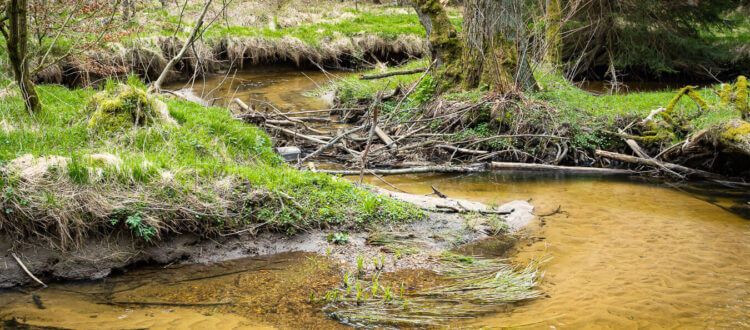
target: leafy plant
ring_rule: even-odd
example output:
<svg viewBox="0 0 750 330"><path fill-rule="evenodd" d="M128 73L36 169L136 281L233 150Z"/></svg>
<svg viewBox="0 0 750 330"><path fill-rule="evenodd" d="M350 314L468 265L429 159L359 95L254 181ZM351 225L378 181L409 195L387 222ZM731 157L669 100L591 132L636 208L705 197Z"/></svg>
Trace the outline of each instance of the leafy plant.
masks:
<svg viewBox="0 0 750 330"><path fill-rule="evenodd" d="M327 238L327 241L338 245L345 245L348 241L349 238L347 233L343 232L337 232L333 233L330 233Z"/></svg>

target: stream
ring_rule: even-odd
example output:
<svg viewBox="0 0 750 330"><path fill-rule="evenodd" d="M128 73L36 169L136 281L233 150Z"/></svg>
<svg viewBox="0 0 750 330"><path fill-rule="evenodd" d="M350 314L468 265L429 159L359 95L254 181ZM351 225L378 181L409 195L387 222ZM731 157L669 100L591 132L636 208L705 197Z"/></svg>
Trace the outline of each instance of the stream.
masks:
<svg viewBox="0 0 750 330"><path fill-rule="evenodd" d="M518 243L508 255L512 263L523 264L550 259L542 266L541 297L455 323L460 327L599 328L750 328L750 214L746 214L750 191L707 185L675 185L625 177L575 176L546 173L504 172L500 173L399 175L385 177L390 183L407 192L417 194L431 193L431 184L450 197L498 205L514 200L531 200L538 215L555 214L536 218L522 233ZM0 291L0 320L16 319L38 327L77 328L344 328L309 302L310 292L321 292L341 281L340 268L323 256L299 252L235 260L209 265L188 265L144 266L100 281L53 283L49 288ZM225 77L216 77L194 85L192 90L205 95L222 105L235 96L259 106L270 103L282 110L328 108L326 101L304 95L330 78L322 73L281 69L273 71L248 72L236 75L233 81L217 86ZM431 281L429 271L401 271L392 276L413 281ZM174 306L124 305L144 301L170 301ZM493 245L485 245L473 253L493 256ZM390 189L385 183L369 176L368 183Z"/></svg>

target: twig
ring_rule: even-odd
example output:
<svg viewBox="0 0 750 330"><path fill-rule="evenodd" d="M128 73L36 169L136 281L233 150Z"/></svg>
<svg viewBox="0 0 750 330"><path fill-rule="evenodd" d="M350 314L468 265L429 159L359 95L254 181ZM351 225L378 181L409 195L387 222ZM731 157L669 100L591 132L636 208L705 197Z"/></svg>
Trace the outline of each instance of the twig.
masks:
<svg viewBox="0 0 750 330"><path fill-rule="evenodd" d="M439 196L439 197L444 199L449 198L441 192L433 185L431 185L431 187L434 193Z"/></svg>
<svg viewBox="0 0 750 330"><path fill-rule="evenodd" d="M371 122L371 128L368 137L367 143L361 159L360 175L359 180L359 184L363 183L362 182L367 161L367 158L371 144L378 122L378 116L380 107L379 103L381 100L383 91L390 85L390 81L377 95L376 101L373 105L373 116Z"/></svg>
<svg viewBox="0 0 750 330"><path fill-rule="evenodd" d="M23 270L26 274L39 284L41 285L45 288L49 287L48 286L31 273L21 260L17 256L14 252L10 254L12 255L12 256Z"/></svg>

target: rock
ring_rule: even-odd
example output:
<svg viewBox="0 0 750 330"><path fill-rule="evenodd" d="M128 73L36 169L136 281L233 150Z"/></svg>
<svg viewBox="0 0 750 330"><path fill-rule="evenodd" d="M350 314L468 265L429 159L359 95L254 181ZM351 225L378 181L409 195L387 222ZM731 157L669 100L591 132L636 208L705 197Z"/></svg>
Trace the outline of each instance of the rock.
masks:
<svg viewBox="0 0 750 330"><path fill-rule="evenodd" d="M292 146L290 147L280 147L276 148L277 153L284 158L285 161L292 161L298 159L301 155L301 149L298 147Z"/></svg>

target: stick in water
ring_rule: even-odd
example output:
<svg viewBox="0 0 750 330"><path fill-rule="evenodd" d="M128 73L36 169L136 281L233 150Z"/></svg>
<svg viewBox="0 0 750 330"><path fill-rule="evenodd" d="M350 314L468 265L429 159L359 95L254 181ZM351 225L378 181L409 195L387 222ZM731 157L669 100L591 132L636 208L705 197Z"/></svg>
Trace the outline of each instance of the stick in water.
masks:
<svg viewBox="0 0 750 330"><path fill-rule="evenodd" d="M21 268L25 271L25 273L29 276L35 281L40 284L47 289L47 285L40 280L30 272L26 266L23 263L17 256L15 253L10 253L17 262Z"/></svg>

